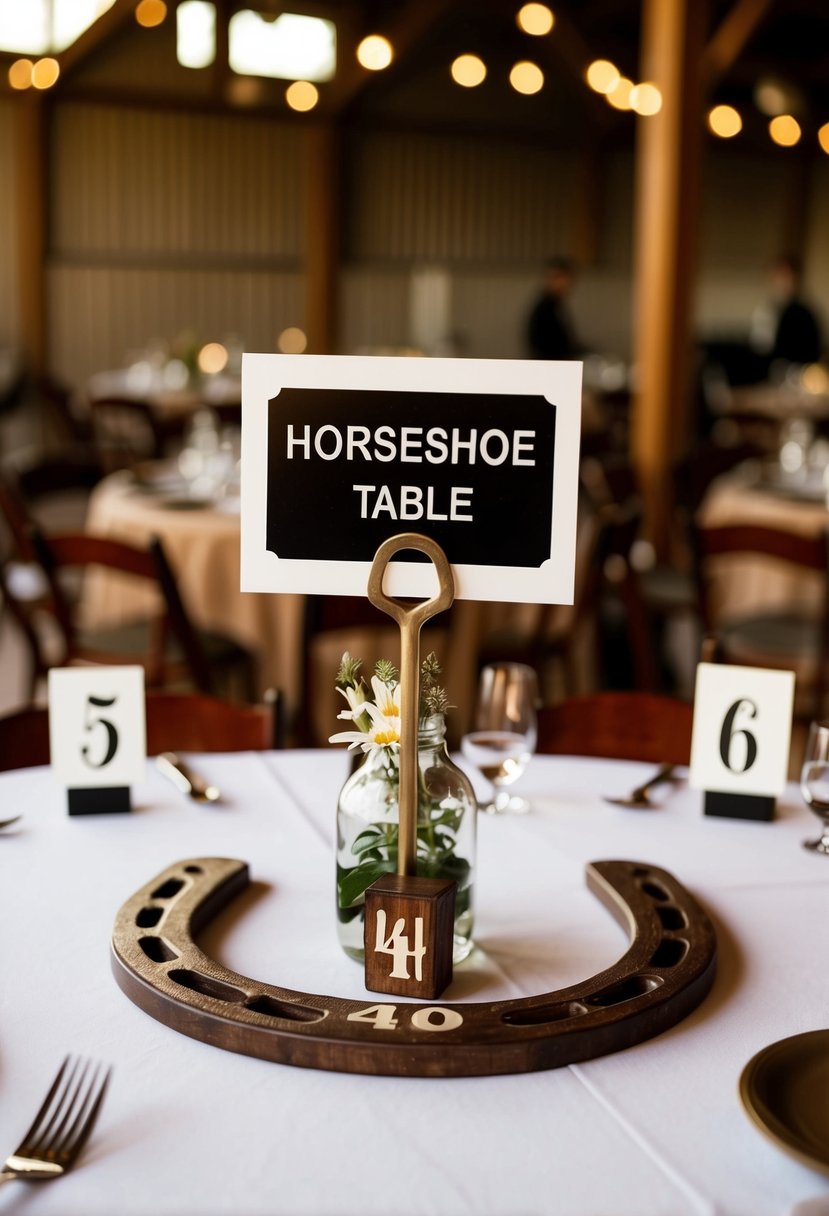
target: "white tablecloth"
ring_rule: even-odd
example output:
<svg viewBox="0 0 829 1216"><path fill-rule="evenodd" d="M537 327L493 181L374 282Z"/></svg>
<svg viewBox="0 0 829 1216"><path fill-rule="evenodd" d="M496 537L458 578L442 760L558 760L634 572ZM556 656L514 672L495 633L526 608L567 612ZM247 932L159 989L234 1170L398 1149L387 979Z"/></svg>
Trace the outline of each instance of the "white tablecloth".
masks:
<svg viewBox="0 0 829 1216"><path fill-rule="evenodd" d="M0 1212L69 1216L413 1216L576 1214L586 1216L782 1215L811 1199L810 1216L829 1212L829 1183L764 1140L745 1115L736 1096L739 1072L756 1050L781 1037L826 1025L829 1005L829 861L799 849L816 824L792 789L773 825L703 819L700 796L682 786L660 793L661 810L639 814L603 804L598 793L622 792L650 771L646 765L556 758L534 759L519 788L536 801L533 814L513 819L480 818L477 939L482 950L459 969L446 1001L494 999L551 990L592 974L621 955L626 945L617 925L583 888L583 866L589 859L634 858L670 868L707 907L719 933L719 971L713 992L692 1016L665 1035L624 1052L566 1069L522 1076L446 1080L377 1078L302 1070L234 1055L180 1035L144 1014L119 991L110 972L108 943L115 913L125 899L173 861L193 856L231 856L249 860L255 885L206 935L207 952L246 975L307 991L367 999L360 969L338 950L333 920L333 818L348 759L335 751L197 758L198 767L225 791L226 805L207 809L187 802L154 771L135 790L133 815L71 819L47 769L0 776L0 815L23 811L24 824L0 838L3 931L0 937L0 1147L12 1150L65 1052L72 1050L114 1062L114 1079L95 1132L74 1174L41 1186L8 1183L0 1192Z"/></svg>

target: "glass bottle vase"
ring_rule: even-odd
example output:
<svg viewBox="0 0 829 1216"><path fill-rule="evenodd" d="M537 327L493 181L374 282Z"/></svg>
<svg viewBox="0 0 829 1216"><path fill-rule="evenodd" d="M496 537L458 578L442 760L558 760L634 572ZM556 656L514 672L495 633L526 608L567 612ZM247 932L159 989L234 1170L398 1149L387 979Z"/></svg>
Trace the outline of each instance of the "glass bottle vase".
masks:
<svg viewBox="0 0 829 1216"><path fill-rule="evenodd" d="M361 963L364 959L364 892L379 876L396 873L398 848L399 751L374 747L346 782L339 797L337 815L336 890L337 925L340 943L347 955ZM443 715L435 715L420 722L418 750L417 875L425 877L450 878L457 881L453 959L457 964L472 950L473 902L476 838L476 800L468 778L448 756L445 744L445 723Z"/></svg>

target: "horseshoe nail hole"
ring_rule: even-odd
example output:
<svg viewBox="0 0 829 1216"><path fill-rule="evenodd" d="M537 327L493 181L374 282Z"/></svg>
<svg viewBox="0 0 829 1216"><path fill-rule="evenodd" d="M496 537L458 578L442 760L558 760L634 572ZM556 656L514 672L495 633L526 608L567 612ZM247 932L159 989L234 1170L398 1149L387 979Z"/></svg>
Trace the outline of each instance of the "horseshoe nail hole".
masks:
<svg viewBox="0 0 829 1216"><path fill-rule="evenodd" d="M246 1002L246 1008L258 1013L271 1017L303 1022L313 1022L321 1020L326 1015L323 1011L293 1004L281 1002L267 995L262 994Z"/></svg>
<svg viewBox="0 0 829 1216"><path fill-rule="evenodd" d="M662 980L656 977L636 975L606 990L586 999L586 1005L603 1008L615 1006L634 999L650 992L661 986Z"/></svg>
<svg viewBox="0 0 829 1216"><path fill-rule="evenodd" d="M640 867L634 867L632 871L632 875L637 878L646 878L650 874L650 870L645 867L638 866Z"/></svg>
<svg viewBox="0 0 829 1216"><path fill-rule="evenodd" d="M650 965L659 968L670 968L679 964L684 958L689 948L689 943L681 939L664 939L657 948L650 960Z"/></svg>
<svg viewBox="0 0 829 1216"><path fill-rule="evenodd" d="M188 970L176 969L168 973L170 979L181 986L190 990L218 1000L241 1005L246 999L246 993L228 984L197 972Z"/></svg>
<svg viewBox="0 0 829 1216"><path fill-rule="evenodd" d="M184 884L182 880L174 879L168 879L152 892L151 898L156 899L168 899L175 895L183 888Z"/></svg>
<svg viewBox="0 0 829 1216"><path fill-rule="evenodd" d="M641 883L641 890L655 900L660 901L668 901L670 897L669 893L659 884L652 880Z"/></svg>
<svg viewBox="0 0 829 1216"><path fill-rule="evenodd" d="M674 930L686 928L688 923L685 914L678 908L674 906L660 906L656 908L657 914L663 926L669 930Z"/></svg>
<svg viewBox="0 0 829 1216"><path fill-rule="evenodd" d="M155 963L169 962L179 957L177 953L161 938L156 936L146 936L139 939L138 944L146 956Z"/></svg>
<svg viewBox="0 0 829 1216"><path fill-rule="evenodd" d="M539 1025L561 1021L584 1014L588 1011L585 1006L577 1002L570 1002L560 1005L542 1006L534 1009L520 1010L504 1014L502 1020L505 1024L522 1026Z"/></svg>
<svg viewBox="0 0 829 1216"><path fill-rule="evenodd" d="M163 909L154 907L145 907L140 910L136 917L136 926L143 928L151 928L156 926L160 920L163 914Z"/></svg>
<svg viewBox="0 0 829 1216"><path fill-rule="evenodd" d="M183 868L186 873L197 874L202 874L203 872L202 867L195 865L188 865Z"/></svg>

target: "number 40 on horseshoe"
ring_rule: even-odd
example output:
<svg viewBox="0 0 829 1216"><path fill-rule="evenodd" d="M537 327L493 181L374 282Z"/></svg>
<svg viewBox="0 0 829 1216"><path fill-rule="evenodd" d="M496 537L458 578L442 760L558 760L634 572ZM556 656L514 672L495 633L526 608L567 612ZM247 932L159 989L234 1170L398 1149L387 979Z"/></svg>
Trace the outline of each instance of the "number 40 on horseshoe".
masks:
<svg viewBox="0 0 829 1216"><path fill-rule="evenodd" d="M776 798L783 792L787 777L791 736L795 675L791 671L702 663L697 668L689 785L705 792L704 813L711 816L767 821L773 819Z"/></svg>

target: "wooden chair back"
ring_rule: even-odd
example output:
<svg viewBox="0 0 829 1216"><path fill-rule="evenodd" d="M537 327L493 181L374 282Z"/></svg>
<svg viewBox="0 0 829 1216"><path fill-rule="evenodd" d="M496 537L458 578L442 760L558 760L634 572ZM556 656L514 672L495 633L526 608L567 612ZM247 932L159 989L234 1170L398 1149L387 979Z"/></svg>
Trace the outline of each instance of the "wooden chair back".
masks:
<svg viewBox="0 0 829 1216"><path fill-rule="evenodd" d="M687 765L690 760L693 708L691 704L657 694L634 692L604 692L590 696L575 698L540 710L537 751L541 754L574 755L634 760L658 764L662 762Z"/></svg>
<svg viewBox="0 0 829 1216"><path fill-rule="evenodd" d="M182 434L188 422L185 414L164 423L150 402L130 397L108 396L92 399L90 403L93 430L101 462L108 471L130 467L143 460L157 460L163 457L168 439L174 434Z"/></svg>
<svg viewBox="0 0 829 1216"><path fill-rule="evenodd" d="M163 685L168 678L167 642L172 635L182 652L185 673L199 691L209 694L213 689L210 666L199 636L186 610L160 540L155 537L147 551L111 538L80 534L62 534L46 537L36 528L30 534L33 547L48 578L52 613L61 631L65 653L61 662L125 663L138 661L144 666L149 687ZM147 649L143 654L98 650L92 645L83 643L75 617L75 608L61 586L60 571L68 569L86 570L96 566L137 577L156 587L163 608L149 630Z"/></svg>
<svg viewBox="0 0 829 1216"><path fill-rule="evenodd" d="M149 756L163 751L216 752L262 751L278 747L278 701L275 694L267 704L249 706L226 702L198 694L170 694L150 691L146 698L147 750ZM47 765L50 760L48 711L44 706L24 709L0 718L0 771Z"/></svg>

